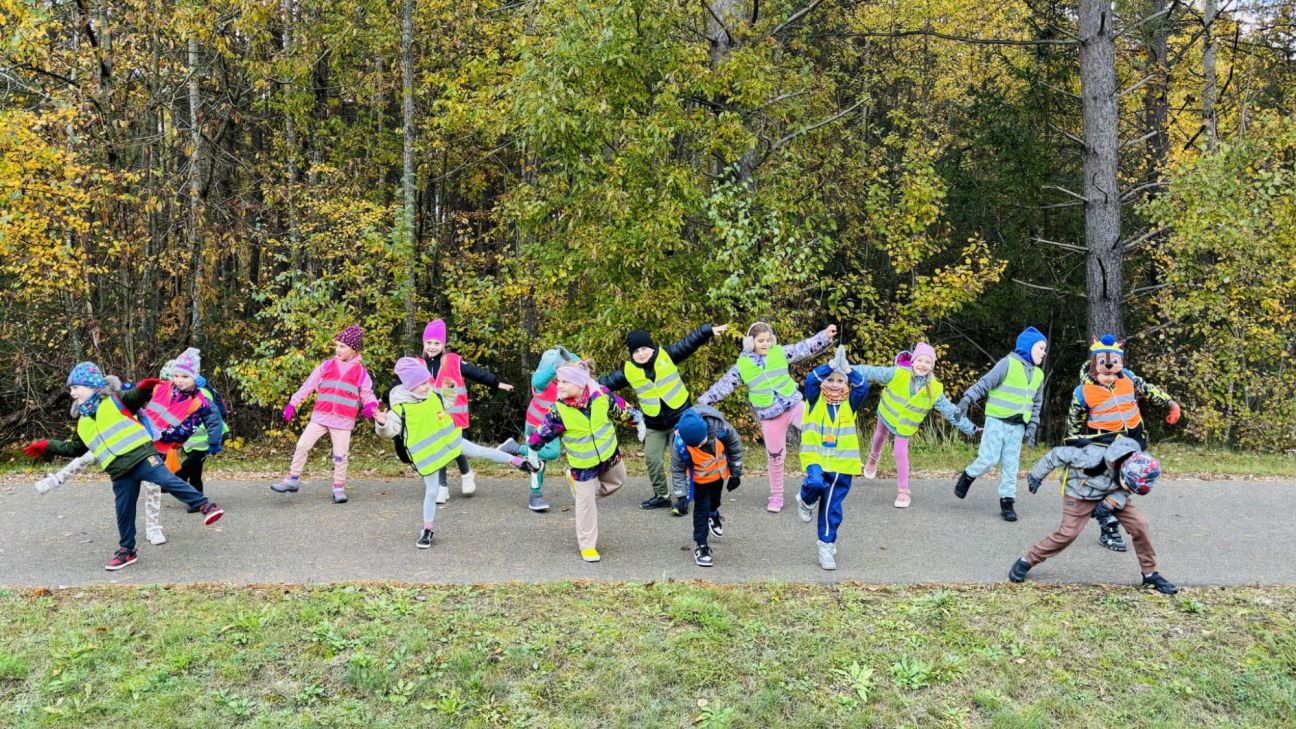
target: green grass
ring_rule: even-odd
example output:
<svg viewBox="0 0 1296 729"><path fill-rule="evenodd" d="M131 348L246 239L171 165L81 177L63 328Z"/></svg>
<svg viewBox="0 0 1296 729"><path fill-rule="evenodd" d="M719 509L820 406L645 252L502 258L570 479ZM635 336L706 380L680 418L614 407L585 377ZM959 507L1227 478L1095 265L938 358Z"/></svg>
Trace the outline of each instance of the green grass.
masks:
<svg viewBox="0 0 1296 729"><path fill-rule="evenodd" d="M724 588L684 582L637 585L565 583L480 587L385 585L238 588L208 587L99 588L0 592L0 726L292 727L301 726L591 727L1122 726L1280 726L1296 715L1296 588L1203 590L1169 599L1129 588L1034 586L881 588L861 585L815 586L766 583Z"/></svg>

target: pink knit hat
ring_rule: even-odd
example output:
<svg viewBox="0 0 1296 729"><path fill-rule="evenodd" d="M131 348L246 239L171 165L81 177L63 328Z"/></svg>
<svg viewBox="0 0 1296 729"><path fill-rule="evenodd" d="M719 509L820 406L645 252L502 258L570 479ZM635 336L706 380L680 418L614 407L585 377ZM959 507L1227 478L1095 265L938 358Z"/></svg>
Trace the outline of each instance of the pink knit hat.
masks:
<svg viewBox="0 0 1296 729"><path fill-rule="evenodd" d="M181 355L171 362L171 373L185 375L196 378L199 374L200 370L200 351L195 348L187 348Z"/></svg>
<svg viewBox="0 0 1296 729"><path fill-rule="evenodd" d="M567 363L557 368L556 373L556 379L574 384L582 387L588 392L593 392L596 387L596 382L585 367L578 363Z"/></svg>
<svg viewBox="0 0 1296 729"><path fill-rule="evenodd" d="M412 357L401 357L395 365L395 372L404 388L411 391L430 380L431 374L423 360Z"/></svg>
<svg viewBox="0 0 1296 729"><path fill-rule="evenodd" d="M928 357L934 364L937 359L935 349L925 342L920 342L915 347L912 356L913 359L924 356Z"/></svg>
<svg viewBox="0 0 1296 729"><path fill-rule="evenodd" d="M362 350L364 330L358 325L351 325L342 330L335 338L335 341L340 342L357 351Z"/></svg>
<svg viewBox="0 0 1296 729"><path fill-rule="evenodd" d="M445 344L447 340L447 330L446 323L439 318L428 323L423 334L423 342L435 340Z"/></svg>

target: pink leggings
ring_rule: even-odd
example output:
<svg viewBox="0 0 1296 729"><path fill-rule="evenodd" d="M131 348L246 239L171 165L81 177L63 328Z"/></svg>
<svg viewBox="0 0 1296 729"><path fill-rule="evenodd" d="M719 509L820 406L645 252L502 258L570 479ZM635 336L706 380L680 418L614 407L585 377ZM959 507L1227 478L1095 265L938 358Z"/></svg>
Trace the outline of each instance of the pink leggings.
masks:
<svg viewBox="0 0 1296 729"><path fill-rule="evenodd" d="M335 484L345 484L348 472L348 454L352 431L327 427L310 421L300 436L290 465L290 475L295 476L302 476L311 448L326 434L330 436L332 448L333 480Z"/></svg>
<svg viewBox="0 0 1296 729"><path fill-rule="evenodd" d="M790 410L772 419L760 421L767 453L768 474L771 497L782 497L784 488L784 465L786 453L786 438L789 427L794 427L800 431L804 413L804 401L800 401Z"/></svg>
<svg viewBox="0 0 1296 729"><path fill-rule="evenodd" d="M896 463L897 477L897 487L899 491L908 491L909 485L909 459L908 455L909 441L907 437L895 436L893 449ZM880 459L882 447L892 435L879 417L873 437L869 459L869 464L875 468Z"/></svg>

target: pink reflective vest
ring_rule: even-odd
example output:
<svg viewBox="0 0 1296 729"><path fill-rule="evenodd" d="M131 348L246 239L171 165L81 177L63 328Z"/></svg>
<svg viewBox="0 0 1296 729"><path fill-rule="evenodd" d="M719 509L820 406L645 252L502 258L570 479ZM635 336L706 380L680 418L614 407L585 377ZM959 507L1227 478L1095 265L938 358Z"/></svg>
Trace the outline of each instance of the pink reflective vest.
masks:
<svg viewBox="0 0 1296 729"><path fill-rule="evenodd" d="M314 413L334 414L345 418L354 419L359 415L361 403L361 386L367 373L363 365L358 363L353 366L343 375L341 366L335 357L325 363L317 389Z"/></svg>
<svg viewBox="0 0 1296 729"><path fill-rule="evenodd" d="M150 401L139 412L139 416L150 433L159 452L163 453L182 444L180 443L155 443L164 431L180 424L191 414L208 403L200 391L192 397L173 399L172 395L174 388L170 382L164 382L154 387Z"/></svg>
<svg viewBox="0 0 1296 729"><path fill-rule="evenodd" d="M456 426L462 430L468 428L470 422L466 384L462 371L462 358L454 353L447 352L442 355L441 366L432 383L440 395L444 406Z"/></svg>
<svg viewBox="0 0 1296 729"><path fill-rule="evenodd" d="M557 380L555 377L541 393L532 389L532 396L525 417L526 424L536 429L540 427L545 417L553 407L557 399Z"/></svg>

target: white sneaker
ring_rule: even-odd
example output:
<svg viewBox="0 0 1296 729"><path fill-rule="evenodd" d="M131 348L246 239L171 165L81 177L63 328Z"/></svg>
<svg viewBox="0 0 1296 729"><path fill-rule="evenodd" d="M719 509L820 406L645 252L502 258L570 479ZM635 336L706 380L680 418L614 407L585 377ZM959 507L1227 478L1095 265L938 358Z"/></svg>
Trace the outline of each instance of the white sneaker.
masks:
<svg viewBox="0 0 1296 729"><path fill-rule="evenodd" d="M819 563L824 570L836 570L837 566L835 560L836 549L835 544L817 541Z"/></svg>
<svg viewBox="0 0 1296 729"><path fill-rule="evenodd" d="M157 526L146 529L146 537L150 544L155 545L165 544L167 539L161 527Z"/></svg>
<svg viewBox="0 0 1296 729"><path fill-rule="evenodd" d="M461 493L464 495L471 495L476 491L475 477L475 473L471 471L470 472L461 476Z"/></svg>
<svg viewBox="0 0 1296 729"><path fill-rule="evenodd" d="M450 493L448 486L440 486L436 500L437 504L444 504L448 501Z"/></svg>
<svg viewBox="0 0 1296 729"><path fill-rule="evenodd" d="M808 523L812 521L814 516L811 506L806 505L798 494L796 498L797 510L798 515L801 521Z"/></svg>
<svg viewBox="0 0 1296 729"><path fill-rule="evenodd" d="M864 465L863 474L866 479L872 480L876 478L878 466L878 463L870 460Z"/></svg>

